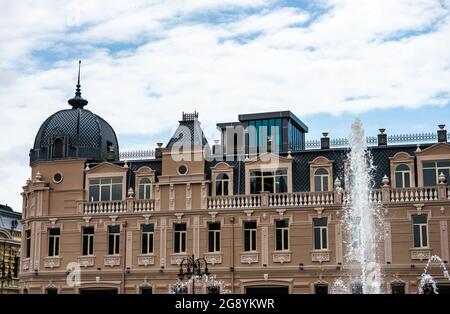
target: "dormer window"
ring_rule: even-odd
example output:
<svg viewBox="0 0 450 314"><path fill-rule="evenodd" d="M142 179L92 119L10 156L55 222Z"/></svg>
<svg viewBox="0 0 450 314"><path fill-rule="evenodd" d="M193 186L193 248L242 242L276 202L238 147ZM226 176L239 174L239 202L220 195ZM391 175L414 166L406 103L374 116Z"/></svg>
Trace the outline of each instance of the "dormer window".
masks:
<svg viewBox="0 0 450 314"><path fill-rule="evenodd" d="M323 168L320 168L315 171L314 176L314 187L316 192L319 192L328 191L329 187L329 174L327 169Z"/></svg>
<svg viewBox="0 0 450 314"><path fill-rule="evenodd" d="M105 201L122 200L122 177L114 177L110 178L106 178L90 179L89 182L89 201Z"/></svg>
<svg viewBox="0 0 450 314"><path fill-rule="evenodd" d="M224 196L228 195L229 183L229 179L228 175L224 173L220 173L216 178L216 195L219 196Z"/></svg>
<svg viewBox="0 0 450 314"><path fill-rule="evenodd" d="M423 178L424 186L434 186L438 184L439 173L443 173L444 174L448 184L449 180L448 180L450 173L450 161L434 161L430 162L424 162L423 165Z"/></svg>
<svg viewBox="0 0 450 314"><path fill-rule="evenodd" d="M64 138L63 138L58 137L53 139L51 149L51 157L54 158L64 158L65 156L65 151L64 146L65 148L65 143Z"/></svg>
<svg viewBox="0 0 450 314"><path fill-rule="evenodd" d="M262 171L258 170L254 170L250 172L250 194L257 194L263 191L273 193L282 193L287 192L287 186L288 188L287 179L287 169L280 169L276 170L266 170Z"/></svg>
<svg viewBox="0 0 450 314"><path fill-rule="evenodd" d="M410 180L411 182L411 171L409 166L405 164L401 164L396 167L395 172L395 179L396 187L399 188L409 188L411 185Z"/></svg>
<svg viewBox="0 0 450 314"><path fill-rule="evenodd" d="M143 178L139 180L139 199L151 199L152 195L152 184L150 179L146 177Z"/></svg>

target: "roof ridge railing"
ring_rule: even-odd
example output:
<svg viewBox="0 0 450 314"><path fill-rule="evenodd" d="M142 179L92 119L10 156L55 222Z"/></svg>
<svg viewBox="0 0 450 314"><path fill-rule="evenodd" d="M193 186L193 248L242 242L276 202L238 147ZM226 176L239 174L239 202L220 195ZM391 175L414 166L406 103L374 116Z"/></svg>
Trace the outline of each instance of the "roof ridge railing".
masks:
<svg viewBox="0 0 450 314"><path fill-rule="evenodd" d="M421 142L434 141L438 139L437 133L431 132L425 132L423 133L399 134L388 135L387 138L388 143L417 143ZM345 147L349 146L348 138L342 137L344 138L334 138L330 139L330 147ZM306 140L305 145L306 149L311 149L320 148L321 144L320 140ZM369 136L365 138L368 145L378 145L378 140L377 136ZM450 132L447 136L447 139L450 139Z"/></svg>
<svg viewBox="0 0 450 314"><path fill-rule="evenodd" d="M148 150L139 150L123 151L119 153L119 159L122 160L127 160L146 159L155 158L155 150L150 149Z"/></svg>

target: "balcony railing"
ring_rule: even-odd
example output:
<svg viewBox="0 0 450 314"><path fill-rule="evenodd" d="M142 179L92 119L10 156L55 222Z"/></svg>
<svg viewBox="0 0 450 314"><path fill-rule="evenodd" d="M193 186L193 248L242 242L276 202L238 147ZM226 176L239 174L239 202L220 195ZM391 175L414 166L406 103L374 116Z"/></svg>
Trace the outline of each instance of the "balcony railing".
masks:
<svg viewBox="0 0 450 314"><path fill-rule="evenodd" d="M284 207L308 207L332 205L343 205L351 203L351 196L350 192L345 190L340 192L334 190L327 192L305 192L283 193L263 193L255 195L217 196L208 197L207 202L207 209L257 208ZM406 203L429 202L450 200L450 188L444 184L439 186L429 187L417 187L398 189L391 189L388 185L378 189L374 189L369 192L368 199L369 203L376 203L388 205L398 203Z"/></svg>
<svg viewBox="0 0 450 314"><path fill-rule="evenodd" d="M337 205L345 205L351 203L351 192L340 189L336 189L332 191L320 192L269 193L264 191L260 194L221 196L202 196L200 209L234 209L257 208L314 207ZM374 189L369 192L368 199L369 203L377 203L387 205L401 203L413 203L447 201L450 200L450 188L445 183L430 187L417 187L397 189L384 186L378 189ZM105 214L134 213L142 213L162 210L160 200L156 201L152 199L144 200L135 199L133 196L125 200L101 202L84 202L80 205L84 215Z"/></svg>
<svg viewBox="0 0 450 314"><path fill-rule="evenodd" d="M86 202L82 203L83 214L87 215L96 214L116 214L129 212L133 212L138 213L145 212L154 211L154 200L150 199L142 200L130 199L126 199L128 200L110 201L90 202Z"/></svg>

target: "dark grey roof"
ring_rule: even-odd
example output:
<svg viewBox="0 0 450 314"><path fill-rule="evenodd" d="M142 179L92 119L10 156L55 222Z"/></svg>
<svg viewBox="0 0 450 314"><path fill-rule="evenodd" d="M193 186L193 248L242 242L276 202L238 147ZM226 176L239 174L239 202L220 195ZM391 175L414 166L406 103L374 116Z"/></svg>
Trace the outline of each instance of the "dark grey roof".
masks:
<svg viewBox="0 0 450 314"><path fill-rule="evenodd" d="M50 152L51 142L54 137L64 137L67 141L67 145L65 158L86 158L90 160L104 160L105 156L108 152L107 143L110 142L114 147L115 152L118 160L119 148L117 138L113 129L105 120L88 110L75 107L71 109L61 110L50 116L41 126L36 136L33 149L30 152L30 162L37 160L46 160L50 158Z"/></svg>
<svg viewBox="0 0 450 314"><path fill-rule="evenodd" d="M12 208L6 205L4 205L0 204L0 229L6 230L9 231L11 230L12 222L16 220L17 224L15 228L16 231L20 231L22 230L21 219L22 216L20 212L16 212L12 210Z"/></svg>
<svg viewBox="0 0 450 314"><path fill-rule="evenodd" d="M169 141L166 147L170 148L174 146L182 146L203 147L209 144L208 143L199 122L196 118L195 120L185 121L180 121L177 129Z"/></svg>

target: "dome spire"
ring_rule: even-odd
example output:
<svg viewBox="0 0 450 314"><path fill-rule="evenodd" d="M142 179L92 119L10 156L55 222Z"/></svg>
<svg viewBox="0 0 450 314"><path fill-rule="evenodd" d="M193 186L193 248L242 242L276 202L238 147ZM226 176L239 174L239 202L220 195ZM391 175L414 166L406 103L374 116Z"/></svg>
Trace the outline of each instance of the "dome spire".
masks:
<svg viewBox="0 0 450 314"><path fill-rule="evenodd" d="M77 82L76 89L75 97L71 98L68 102L73 108L73 109L77 109L78 108L83 109L83 107L87 105L88 101L85 99L81 97L80 73L81 61L80 59L79 61L78 78Z"/></svg>

